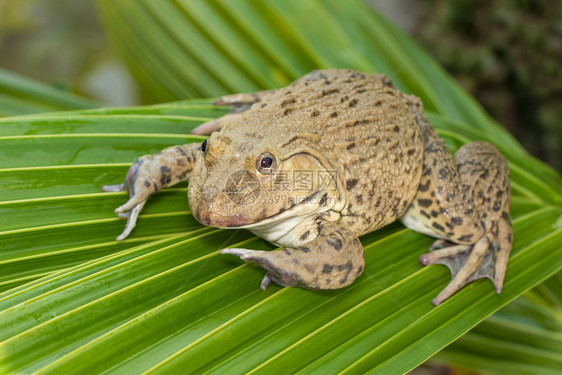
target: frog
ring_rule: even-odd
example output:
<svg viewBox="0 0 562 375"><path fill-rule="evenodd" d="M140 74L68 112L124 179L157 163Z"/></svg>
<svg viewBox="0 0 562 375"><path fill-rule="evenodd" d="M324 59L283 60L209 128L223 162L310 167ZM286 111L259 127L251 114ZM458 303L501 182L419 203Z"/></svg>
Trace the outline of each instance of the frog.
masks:
<svg viewBox="0 0 562 375"><path fill-rule="evenodd" d="M219 253L237 256L246 262L254 262L266 271L260 287L264 290L273 283L283 287L300 287L310 289L339 289L349 285L362 274L365 267L364 251L359 237L398 220L408 228L435 238L428 251L418 257L423 266L441 264L450 268L451 280L432 301L437 306L468 283L481 278L491 278L498 294L501 292L513 236L510 214L509 168L504 157L492 144L485 142L466 143L452 154L425 116L422 102L418 97L398 91L389 78L381 74L370 74L344 69L315 70L281 89L224 96L214 103L233 107L231 113L193 129L192 134L209 135L203 142L168 147L157 154L140 156L130 167L123 183L103 186L104 192L129 191L129 200L114 211L127 220L124 231L117 239L122 240L131 233L148 198L163 188L189 179L188 202L192 215L203 225L220 228L244 228L280 248L272 251L237 248L222 249Z"/></svg>

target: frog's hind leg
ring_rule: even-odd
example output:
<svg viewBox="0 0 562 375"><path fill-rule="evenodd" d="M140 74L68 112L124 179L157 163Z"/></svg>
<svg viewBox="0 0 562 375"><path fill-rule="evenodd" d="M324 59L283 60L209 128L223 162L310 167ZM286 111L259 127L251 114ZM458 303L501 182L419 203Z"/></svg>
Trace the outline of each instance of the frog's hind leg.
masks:
<svg viewBox="0 0 562 375"><path fill-rule="evenodd" d="M507 163L501 154L490 144L483 142L470 143L460 148L454 159L446 154L444 143L431 135L424 157L424 171L418 192L412 205L401 219L405 225L415 230L438 238L430 248L431 252L420 256L420 261L423 265L444 264L451 270L452 279L450 283L432 302L437 305L468 283L479 278L488 277L494 282L497 292L501 292L507 262L511 248L512 232L509 214L510 194Z"/></svg>

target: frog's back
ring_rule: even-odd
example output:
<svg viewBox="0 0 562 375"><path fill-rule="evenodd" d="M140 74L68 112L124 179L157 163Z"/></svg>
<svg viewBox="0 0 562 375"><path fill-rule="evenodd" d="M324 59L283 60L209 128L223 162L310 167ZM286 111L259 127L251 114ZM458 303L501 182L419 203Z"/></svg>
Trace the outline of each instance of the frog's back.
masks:
<svg viewBox="0 0 562 375"><path fill-rule="evenodd" d="M340 221L357 234L367 233L394 220L404 212L415 195L422 171L423 151L423 139L417 117L422 111L419 100L395 90L389 79L382 75L371 75L345 70L326 70L314 72L269 96L248 114L248 134L267 134L278 148L277 152L284 154L312 151L324 159L325 167L335 172L344 193L335 208L341 215ZM268 121L251 121L252 111L263 119L264 113L269 114Z"/></svg>

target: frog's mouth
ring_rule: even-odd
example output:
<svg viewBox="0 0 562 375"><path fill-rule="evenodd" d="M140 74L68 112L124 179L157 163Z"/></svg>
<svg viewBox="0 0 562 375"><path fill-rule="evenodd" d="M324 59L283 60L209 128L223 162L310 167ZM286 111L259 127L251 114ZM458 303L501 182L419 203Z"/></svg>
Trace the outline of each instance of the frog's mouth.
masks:
<svg viewBox="0 0 562 375"><path fill-rule="evenodd" d="M306 204L310 202L320 201L321 192L317 191L302 200L301 202L281 207L275 212L266 214L267 210L259 211L253 205L244 210L240 210L230 215L225 215L217 214L213 208L213 203L210 204L205 200L200 201L196 209L192 211L194 217L201 223L208 226L227 229L230 228L243 228L247 229L256 228L269 228L276 223L283 222L291 218L299 217L308 215L312 212L319 212L317 204Z"/></svg>

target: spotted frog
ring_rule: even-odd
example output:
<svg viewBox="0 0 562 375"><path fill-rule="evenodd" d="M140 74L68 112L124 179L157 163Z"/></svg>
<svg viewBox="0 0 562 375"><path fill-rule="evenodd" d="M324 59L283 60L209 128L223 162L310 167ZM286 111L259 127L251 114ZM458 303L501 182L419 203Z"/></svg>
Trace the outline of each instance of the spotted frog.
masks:
<svg viewBox="0 0 562 375"><path fill-rule="evenodd" d="M282 248L273 252L234 248L220 251L258 264L266 270L261 289L273 283L286 287L295 286L313 289L337 289L351 284L364 271L364 253L358 237L399 219L407 228L438 238L426 253L418 258L423 265L444 264L451 270L452 280L432 301L437 305L468 283L482 277L490 278L500 294L511 247L510 188L507 162L495 147L485 142L472 142L461 147L453 157L424 115L421 101L416 97L397 91L386 76L346 70L319 70L309 74L279 90L223 97L217 103L232 105L235 111L215 121L203 124L194 130L195 134L213 134L201 144L191 144L169 147L154 155L141 156L130 168L123 184L102 187L106 191L129 191L130 199L115 212L128 219L125 229L118 239L124 239L131 231L147 199L162 188L190 178L188 193L189 206L195 218L204 225L222 228L244 228Z"/></svg>

